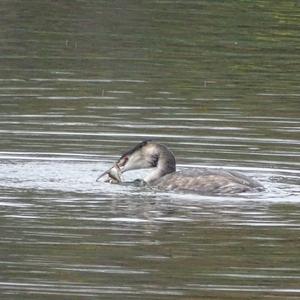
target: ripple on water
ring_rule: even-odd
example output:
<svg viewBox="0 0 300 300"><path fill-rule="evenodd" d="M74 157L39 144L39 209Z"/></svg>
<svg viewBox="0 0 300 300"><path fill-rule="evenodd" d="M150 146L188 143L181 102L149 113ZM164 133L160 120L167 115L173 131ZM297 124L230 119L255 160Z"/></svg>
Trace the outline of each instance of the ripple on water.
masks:
<svg viewBox="0 0 300 300"><path fill-rule="evenodd" d="M92 297L124 295L130 297L182 297L202 294L219 296L225 293L232 296L251 294L273 294L291 297L298 295L299 270L286 263L286 255L297 261L298 254L293 244L299 228L297 221L299 216L289 205L299 203L299 199L290 193L296 188L295 179L299 173L281 169L248 168L244 167L235 169L256 177L267 187L267 191L259 194L249 194L233 197L220 197L156 191L96 182L98 174L109 167L114 159L110 156L100 157L90 154L54 153L20 152L1 152L0 168L4 171L0 173L0 183L4 193L0 200L3 237L0 244L6 259L0 262L0 269L7 275L14 274L15 279L0 282L4 294L56 295L74 297ZM132 179L144 172L133 172L125 178ZM167 278L166 285L163 289L160 283ZM59 279L68 277L68 283ZM276 287L284 282L285 288ZM190 167L187 163L178 167ZM272 182L272 175L278 179ZM280 206L286 207L282 212ZM263 267L257 268L257 263Z"/></svg>

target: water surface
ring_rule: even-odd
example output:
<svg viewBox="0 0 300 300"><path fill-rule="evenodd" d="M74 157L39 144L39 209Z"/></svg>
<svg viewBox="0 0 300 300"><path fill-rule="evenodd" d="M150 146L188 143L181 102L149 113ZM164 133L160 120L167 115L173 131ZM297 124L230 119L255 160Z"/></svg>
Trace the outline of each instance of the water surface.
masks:
<svg viewBox="0 0 300 300"><path fill-rule="evenodd" d="M5 299L143 299L298 299L300 291L299 228L300 173L299 38L299 5L297 1L233 1L142 1L135 3L128 1L15 1L1 2L0 69L0 222L1 229L0 252L0 296ZM98 175L105 170L126 150L145 138L155 139L168 145L176 156L179 168L199 167L234 169L255 178L267 188L265 192L227 197L175 193L94 182ZM144 172L126 174L127 179L139 178Z"/></svg>

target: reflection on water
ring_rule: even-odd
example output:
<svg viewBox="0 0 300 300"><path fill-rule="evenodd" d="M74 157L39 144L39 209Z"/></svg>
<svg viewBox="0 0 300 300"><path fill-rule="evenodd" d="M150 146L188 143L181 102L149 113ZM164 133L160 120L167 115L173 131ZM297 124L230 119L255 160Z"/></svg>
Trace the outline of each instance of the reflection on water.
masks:
<svg viewBox="0 0 300 300"><path fill-rule="evenodd" d="M258 298L279 299L298 299L300 294L299 227L300 164L299 157L299 52L298 3L289 0L273 5L268 1L229 1L225 3L208 1L148 1L139 3L88 1L60 2L18 1L0 3L2 11L0 39L0 138L0 222L1 230L0 253L0 294L2 299L76 299L90 298L119 299L249 299ZM228 197L213 197L160 191L94 182L96 178L123 152L144 138L153 138L167 144L175 154L180 167L221 167L240 171L259 180L266 188L266 192ZM142 172L125 174L130 180L140 176Z"/></svg>

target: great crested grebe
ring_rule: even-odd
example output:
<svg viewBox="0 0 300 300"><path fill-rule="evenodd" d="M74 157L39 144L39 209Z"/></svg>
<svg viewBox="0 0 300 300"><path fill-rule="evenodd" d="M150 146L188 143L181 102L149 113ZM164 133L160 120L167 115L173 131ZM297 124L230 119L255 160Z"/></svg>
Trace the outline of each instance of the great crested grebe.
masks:
<svg viewBox="0 0 300 300"><path fill-rule="evenodd" d="M262 191L263 187L260 183L237 172L229 171L218 169L213 170L192 168L193 169L185 169L180 171L176 171L176 161L174 155L165 145L157 143L151 140L147 140L140 143L130 150L123 154L113 167L98 177L98 179L107 173L114 182L121 182L120 174L131 170L153 168L153 171L142 180L136 180L140 185L144 185L154 186L166 190L182 190L205 194L233 194L247 192Z"/></svg>

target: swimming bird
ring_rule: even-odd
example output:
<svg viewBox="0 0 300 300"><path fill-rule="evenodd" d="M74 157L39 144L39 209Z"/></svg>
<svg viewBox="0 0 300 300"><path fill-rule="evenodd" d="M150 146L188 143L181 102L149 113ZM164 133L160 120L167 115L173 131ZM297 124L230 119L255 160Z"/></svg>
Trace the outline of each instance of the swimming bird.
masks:
<svg viewBox="0 0 300 300"><path fill-rule="evenodd" d="M263 191L263 186L258 182L238 172L230 171L219 169L203 169L193 168L176 171L176 161L173 153L164 145L151 140L147 140L138 144L121 156L115 165L120 173L124 173L131 170L152 168L152 170L144 179L135 181L142 185L147 185L156 187L165 190L178 190L194 192L202 194L235 194L245 192ZM108 174L108 171L100 175Z"/></svg>

